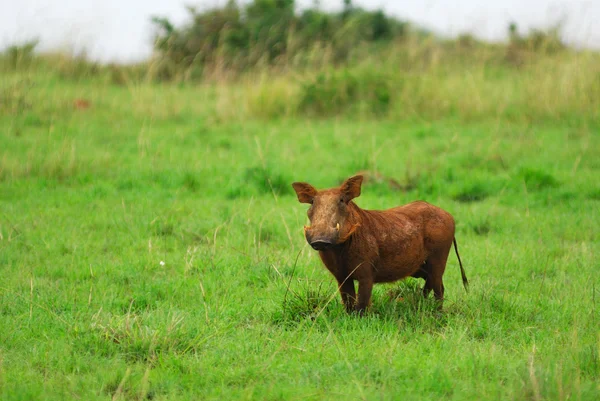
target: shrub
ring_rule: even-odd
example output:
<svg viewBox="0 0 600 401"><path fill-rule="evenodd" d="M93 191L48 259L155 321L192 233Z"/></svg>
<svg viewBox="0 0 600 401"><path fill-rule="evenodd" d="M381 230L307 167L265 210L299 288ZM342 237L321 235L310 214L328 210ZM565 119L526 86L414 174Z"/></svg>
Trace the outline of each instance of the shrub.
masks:
<svg viewBox="0 0 600 401"><path fill-rule="evenodd" d="M304 82L301 89L301 98L299 106L301 112L321 116L335 115L345 110L358 108L373 114L385 114L388 110L392 100L390 84L390 79L383 74L364 71L354 71L345 69L340 71L335 70L318 74Z"/></svg>
<svg viewBox="0 0 600 401"><path fill-rule="evenodd" d="M521 168L518 174L520 179L526 183L528 190L539 190L558 187L559 183L555 177L548 173L537 169L529 168Z"/></svg>
<svg viewBox="0 0 600 401"><path fill-rule="evenodd" d="M39 41L36 39L20 44L14 44L8 47L0 56L0 60L2 63L3 69L14 70L18 70L29 66L34 58L34 53Z"/></svg>
<svg viewBox="0 0 600 401"><path fill-rule="evenodd" d="M186 70L194 66L200 70L225 70L242 71L253 67L265 65L285 65L299 59L311 59L306 57L316 48L329 48L335 62L346 62L350 56L352 49L361 44L387 41L404 37L408 30L408 24L386 15L381 11L368 11L353 7L349 2L341 13L326 13L313 8L305 11L301 15L295 14L295 0L254 0L240 7L235 1L230 1L223 7L200 11L188 6L191 21L177 29L167 18L154 17L152 20L157 28L155 49L158 54L180 68Z"/></svg>

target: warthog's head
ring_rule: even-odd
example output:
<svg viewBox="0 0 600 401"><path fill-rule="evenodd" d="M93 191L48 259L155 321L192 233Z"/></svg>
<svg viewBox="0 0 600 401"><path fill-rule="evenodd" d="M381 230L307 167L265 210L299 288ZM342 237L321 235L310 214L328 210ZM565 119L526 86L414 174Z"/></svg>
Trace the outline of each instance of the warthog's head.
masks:
<svg viewBox="0 0 600 401"><path fill-rule="evenodd" d="M311 223L310 227L304 227L306 240L315 250L321 251L346 241L359 225L350 221L351 208L350 201L361 194L361 185L363 178L360 174L346 180L340 187L319 191L309 184L296 182L292 185L297 194L299 202L312 204L308 210L308 216Z"/></svg>

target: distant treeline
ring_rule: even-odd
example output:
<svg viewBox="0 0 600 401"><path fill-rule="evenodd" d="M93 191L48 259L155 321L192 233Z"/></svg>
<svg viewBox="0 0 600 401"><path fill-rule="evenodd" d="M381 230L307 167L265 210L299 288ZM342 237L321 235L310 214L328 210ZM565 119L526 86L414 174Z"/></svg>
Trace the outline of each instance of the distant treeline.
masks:
<svg viewBox="0 0 600 401"><path fill-rule="evenodd" d="M207 72L238 73L260 67L274 66L292 68L350 65L371 54L385 54L391 45L396 49L402 47L414 49L416 44L435 41L439 44L459 47L464 50L486 45L469 34L460 35L456 40L444 40L435 37L432 33L393 16L387 15L381 10L369 11L353 5L351 0L343 0L340 11L326 12L314 6L298 13L295 0L253 0L243 5L238 4L235 0L229 0L225 6L200 11L193 7L186 7L191 17L187 23L177 27L166 18L156 17L152 19L157 29L154 45L158 73L161 79L180 78L184 70L186 79L206 77ZM533 30L521 37L515 24L510 24L507 28L510 43L505 48L508 61L520 61L523 52L547 53L559 51L567 47L561 41L558 27L547 31Z"/></svg>
<svg viewBox="0 0 600 401"><path fill-rule="evenodd" d="M559 27L547 30L531 30L524 36L513 23L507 26L508 43L486 43L467 33L454 38L442 38L424 29L378 10L372 11L355 6L351 0L343 0L339 11L322 11L316 2L312 8L299 10L294 0L252 0L243 4L230 0L224 6L202 10L188 7L189 20L178 27L166 18L156 17L152 19L155 28L154 53L150 59L134 65L106 65L90 60L84 51L78 54L53 53L39 54L36 50L38 40L12 45L0 54L0 72L43 70L56 73L64 79L85 79L100 75L116 85L139 81L156 82L236 81L240 76L266 73L270 77L295 75L311 98L322 98L322 106L333 107L339 102L344 103L358 92L369 93L377 105L390 99L389 90L373 89L383 82L387 88L391 80L404 80L408 75L421 76L447 73L442 71L461 71L478 66L487 71L491 68L520 69L552 57L557 65L563 62L562 57L574 52L562 42ZM325 95L330 89L339 95L333 102ZM311 107L319 103L311 101Z"/></svg>
<svg viewBox="0 0 600 401"><path fill-rule="evenodd" d="M295 0L254 0L244 5L238 5L236 1L230 0L225 6L201 11L188 6L191 19L187 24L177 27L165 18L154 17L153 21L158 28L155 46L157 52L178 68L217 66L224 70L245 70L256 66L273 65L304 65L314 61L340 64L348 61L354 48L361 45L402 40L409 34L409 23L386 14L382 11L369 11L354 6L350 0L343 0L343 6L339 12L326 12L314 7L297 13Z"/></svg>

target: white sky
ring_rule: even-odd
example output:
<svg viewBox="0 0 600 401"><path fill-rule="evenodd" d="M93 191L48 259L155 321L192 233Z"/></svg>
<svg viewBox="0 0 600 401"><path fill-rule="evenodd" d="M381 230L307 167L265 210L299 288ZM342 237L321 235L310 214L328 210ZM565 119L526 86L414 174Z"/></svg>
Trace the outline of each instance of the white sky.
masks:
<svg viewBox="0 0 600 401"><path fill-rule="evenodd" d="M106 61L135 61L147 57L151 51L152 26L149 19L153 15L166 16L176 24L186 20L187 14L183 4L192 4L202 7L224 4L226 0L59 0L0 0L0 50L8 45L37 37L41 39L40 48L44 50L60 49L74 51L85 49L91 58ZM563 22L565 40L583 47L600 48L600 0L502 0L354 0L354 4L370 9L381 8L399 17L433 29L439 33L451 36L468 31L479 37L492 40L504 40L509 21L516 21L522 33L530 27L546 27L559 21ZM328 10L342 5L342 0L320 0L321 7ZM296 0L297 4L301 7L313 4L314 0Z"/></svg>

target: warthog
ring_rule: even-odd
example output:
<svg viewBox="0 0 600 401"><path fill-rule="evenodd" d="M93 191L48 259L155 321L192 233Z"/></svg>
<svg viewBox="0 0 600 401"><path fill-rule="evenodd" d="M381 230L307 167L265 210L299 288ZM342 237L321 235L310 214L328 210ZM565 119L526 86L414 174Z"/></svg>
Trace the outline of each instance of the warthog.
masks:
<svg viewBox="0 0 600 401"><path fill-rule="evenodd" d="M425 279L423 295L428 296L432 289L435 297L441 304L444 294L443 276L450 250L453 243L460 266L463 284L467 290L468 282L458 252L455 236L455 221L449 213L424 201L418 201L383 211L365 210L356 205L352 200L360 195L363 176L357 175L345 180L340 187L318 191L308 183L296 182L292 184L300 203L309 203L308 215L311 225L304 228L306 240L319 254L322 261L338 282L342 300L347 311L357 310L362 313L369 305L374 283L391 282L410 276ZM359 283L357 299L353 280Z"/></svg>

